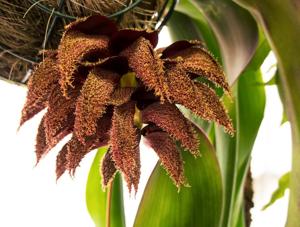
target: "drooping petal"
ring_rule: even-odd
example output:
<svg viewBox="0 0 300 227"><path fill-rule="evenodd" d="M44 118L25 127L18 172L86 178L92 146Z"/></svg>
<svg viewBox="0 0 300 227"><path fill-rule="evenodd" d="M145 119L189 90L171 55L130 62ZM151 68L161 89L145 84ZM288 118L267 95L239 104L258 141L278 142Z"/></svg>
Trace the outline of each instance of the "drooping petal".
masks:
<svg viewBox="0 0 300 227"><path fill-rule="evenodd" d="M67 163L67 158L66 158L68 151L67 146L68 148L67 144L65 144L62 149L57 156L56 161L56 179L58 180L64 173L67 169L66 167Z"/></svg>
<svg viewBox="0 0 300 227"><path fill-rule="evenodd" d="M47 147L46 137L44 124L44 120L45 118L43 117L38 128L38 132L36 138L36 143L35 147L36 159L37 159L36 163L38 163L40 160L49 150L48 145Z"/></svg>
<svg viewBox="0 0 300 227"><path fill-rule="evenodd" d="M136 77L140 79L149 90L154 90L155 95L161 97L162 101L166 95L166 91L164 85L164 81L165 79L164 74L163 61L155 54L151 45L149 41L142 37L122 52L119 54L122 56L126 56L128 60L129 67L136 73Z"/></svg>
<svg viewBox="0 0 300 227"><path fill-rule="evenodd" d="M20 126L39 112L46 107L48 98L53 88L58 81L59 77L59 72L57 66L56 55L56 51L47 51L45 54L45 59L38 66L34 71L31 76L28 83L28 92L25 104L22 111L22 115L20 123Z"/></svg>
<svg viewBox="0 0 300 227"><path fill-rule="evenodd" d="M88 76L81 90L81 94L78 99L76 106L74 131L76 135L80 142L85 143L85 138L91 136L96 133L97 120L104 114L106 109L106 105L109 103L109 99L115 88L119 79L119 75L111 71L100 69L94 69Z"/></svg>
<svg viewBox="0 0 300 227"><path fill-rule="evenodd" d="M66 158L67 160L66 167L70 172L73 176L75 172L75 170L79 165L84 156L92 150L108 144L109 138L109 131L111 127L111 123L112 113L109 109L108 111L101 119L98 120L97 125L97 133L92 136L87 138L86 143L87 144L82 144L74 135L68 143L67 146L67 151Z"/></svg>
<svg viewBox="0 0 300 227"><path fill-rule="evenodd" d="M158 126L171 135L175 139L180 141L183 147L189 150L192 154L197 155L199 154L199 142L196 134L195 129L192 124L188 121L174 104L165 103L163 104L157 102L150 105L142 111L142 119L143 123L147 123L151 122Z"/></svg>
<svg viewBox="0 0 300 227"><path fill-rule="evenodd" d="M129 101L131 97L131 96L135 90L136 89L131 87L127 87L121 88L123 87L119 87L115 89L111 96L109 100L109 104L112 105L119 106Z"/></svg>
<svg viewBox="0 0 300 227"><path fill-rule="evenodd" d="M103 158L101 162L101 166L102 182L103 187L106 187L113 179L117 170L114 162L112 158L112 156L110 150L108 150Z"/></svg>
<svg viewBox="0 0 300 227"><path fill-rule="evenodd" d="M215 121L219 124L224 126L227 131L232 134L234 131L232 123L227 113L215 92L210 88L204 84L200 83L196 83L191 80L188 76L184 70L178 68L166 70L166 77L168 81L168 88L171 95L173 101L184 106L189 109L202 118L206 120Z"/></svg>
<svg viewBox="0 0 300 227"><path fill-rule="evenodd" d="M135 103L133 102L129 102L119 106L115 106L112 122L112 126L110 134L110 138L111 150L112 158L118 170L122 172L124 176L127 183L128 188L131 192L132 185L137 192L140 175L140 163L139 144L140 136L137 130L134 125Z"/></svg>
<svg viewBox="0 0 300 227"><path fill-rule="evenodd" d="M126 48L142 37L147 40L148 40L152 47L155 48L158 42L158 32L156 31L149 32L145 30L144 30L124 29L119 31L113 35L110 41L110 47L113 51L114 53L118 53Z"/></svg>
<svg viewBox="0 0 300 227"><path fill-rule="evenodd" d="M58 55L59 67L61 74L60 84L65 96L67 96L68 91L69 87L73 87L73 82L75 78L75 75L81 62L84 61L85 63L89 62L91 63L100 61L105 58L109 57L110 53L109 48L109 36L118 31L113 22L106 18L101 16L93 16L87 18L81 19L74 22L67 26L58 49Z"/></svg>
<svg viewBox="0 0 300 227"><path fill-rule="evenodd" d="M75 115L74 114L75 110L75 106L76 100L79 94L79 89L73 90L71 94L69 100L65 97L60 89L58 84L53 90L49 98L47 113L45 115L45 129L47 141L47 144L52 145L50 144L55 144L65 136L71 132L73 128L74 124Z"/></svg>
<svg viewBox="0 0 300 227"><path fill-rule="evenodd" d="M168 135L166 132L153 132L146 135L146 142L154 149L158 156L163 166L174 182L175 184L178 188L186 183L184 175L183 161L182 160L181 155L179 151L173 141Z"/></svg>
<svg viewBox="0 0 300 227"><path fill-rule="evenodd" d="M222 69L216 60L212 56L203 46L203 44L195 41L178 41L166 48L162 53L162 58L178 59L178 67L179 67L187 72L191 73L195 75L202 76L217 85L221 87L229 93L229 86L227 82L226 78Z"/></svg>

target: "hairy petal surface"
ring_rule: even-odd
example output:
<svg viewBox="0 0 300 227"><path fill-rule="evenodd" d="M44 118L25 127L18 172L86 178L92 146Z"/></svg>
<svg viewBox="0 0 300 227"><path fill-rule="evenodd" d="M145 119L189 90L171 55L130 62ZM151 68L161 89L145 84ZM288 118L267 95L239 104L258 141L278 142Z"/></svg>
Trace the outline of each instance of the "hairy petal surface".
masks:
<svg viewBox="0 0 300 227"><path fill-rule="evenodd" d="M135 88L129 87L119 87L115 89L111 96L109 100L109 103L110 105L119 106L129 101L130 101L131 96L135 90Z"/></svg>
<svg viewBox="0 0 300 227"><path fill-rule="evenodd" d="M144 84L147 88L153 90L155 94L163 99L165 96L164 80L164 76L163 61L155 54L151 45L149 41L142 37L122 52L119 54L122 56L126 56L128 60L129 67L136 73L136 77L140 79Z"/></svg>
<svg viewBox="0 0 300 227"><path fill-rule="evenodd" d="M153 148L159 157L162 164L174 182L177 187L179 187L185 184L184 171L183 167L183 163L180 152L179 151L174 143L174 141L170 138L166 132L153 132L146 135L146 141L149 145L149 146Z"/></svg>
<svg viewBox="0 0 300 227"><path fill-rule="evenodd" d="M44 124L45 118L43 117L38 128L38 132L36 137L36 141L35 150L37 162L37 164L40 160L49 150L46 140L46 136Z"/></svg>
<svg viewBox="0 0 300 227"><path fill-rule="evenodd" d="M57 156L56 161L56 174L57 180L62 176L67 169L66 167L67 163L68 144L65 144L62 149Z"/></svg>
<svg viewBox="0 0 300 227"><path fill-rule="evenodd" d="M58 84L53 90L49 98L47 114L46 112L45 117L45 129L47 141L47 144L52 145L50 144L55 144L65 136L70 133L73 129L74 122L75 116L74 116L76 100L79 94L79 89L74 90L73 89L69 99L64 96Z"/></svg>
<svg viewBox="0 0 300 227"><path fill-rule="evenodd" d="M97 120L105 113L106 109L106 105L109 105L109 100L119 79L119 75L111 71L100 69L96 69L91 72L88 76L81 90L81 95L80 95L76 104L75 120L74 131L76 135L80 142L85 143L85 138L93 135L96 133L97 125Z"/></svg>
<svg viewBox="0 0 300 227"><path fill-rule="evenodd" d="M113 179L117 170L114 162L112 158L112 154L111 154L110 150L108 150L102 160L101 165L102 183L103 187L107 187L107 186Z"/></svg>
<svg viewBox="0 0 300 227"><path fill-rule="evenodd" d="M199 116L206 120L215 121L219 124L224 126L227 131L232 134L234 131L232 123L230 119L218 97L214 91L204 84L200 83L196 83L191 80L183 69L176 68L167 70L166 76L168 81L169 91L171 95L173 101L184 106L192 111Z"/></svg>
<svg viewBox="0 0 300 227"><path fill-rule="evenodd" d="M199 142L194 128L192 124L188 121L174 104L165 103L163 104L157 102L150 105L142 111L142 122L147 123L151 122L158 126L171 135L175 139L180 141L183 147L189 150L192 154L197 155L199 154Z"/></svg>
<svg viewBox="0 0 300 227"><path fill-rule="evenodd" d="M31 76L28 83L28 92L25 104L22 111L22 115L20 123L20 126L39 112L47 106L48 97L56 83L58 82L59 76L59 71L57 66L56 55L56 51L46 51L45 54L45 59L38 66L34 71Z"/></svg>
<svg viewBox="0 0 300 227"><path fill-rule="evenodd" d="M137 192L140 175L140 163L139 144L140 136L137 130L134 125L135 103L133 102L128 102L123 105L115 107L112 122L112 126L110 134L111 153L117 169L121 171L124 175L129 191L134 187Z"/></svg>
<svg viewBox="0 0 300 227"><path fill-rule="evenodd" d="M187 72L198 75L202 76L212 82L216 85L222 87L225 91L229 92L229 86L227 82L223 71L221 67L208 51L204 48L202 43L195 41L178 41L166 48L162 53L162 58L177 59L178 61L178 67L179 67Z"/></svg>
<svg viewBox="0 0 300 227"><path fill-rule="evenodd" d="M108 144L109 138L109 131L111 127L111 122L112 114L109 110L103 117L98 120L97 125L97 130L95 134L89 137L87 137L86 142L87 143L83 144L73 135L67 146L67 157L66 155L67 160L66 167L70 172L73 176L75 172L75 170L79 165L84 156L92 150Z"/></svg>
<svg viewBox="0 0 300 227"><path fill-rule="evenodd" d="M74 87L73 85L74 77L77 71L79 66L82 61L97 61L102 58L106 58L109 56L109 52L108 47L109 39L107 36L97 35L89 35L76 31L72 31L66 33L63 37L59 46L58 51L58 57L60 73L61 73L60 84L65 96L68 96L69 87Z"/></svg>

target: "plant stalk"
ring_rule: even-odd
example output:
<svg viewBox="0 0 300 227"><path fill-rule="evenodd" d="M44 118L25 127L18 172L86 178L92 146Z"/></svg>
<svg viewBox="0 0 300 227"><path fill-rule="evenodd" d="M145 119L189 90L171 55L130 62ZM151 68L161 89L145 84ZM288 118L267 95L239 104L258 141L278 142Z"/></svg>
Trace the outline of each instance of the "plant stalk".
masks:
<svg viewBox="0 0 300 227"><path fill-rule="evenodd" d="M110 227L111 226L110 222L111 210L111 206L112 194L112 190L113 182L110 182L108 187L107 190L107 199L106 203L107 201L106 212L106 227Z"/></svg>

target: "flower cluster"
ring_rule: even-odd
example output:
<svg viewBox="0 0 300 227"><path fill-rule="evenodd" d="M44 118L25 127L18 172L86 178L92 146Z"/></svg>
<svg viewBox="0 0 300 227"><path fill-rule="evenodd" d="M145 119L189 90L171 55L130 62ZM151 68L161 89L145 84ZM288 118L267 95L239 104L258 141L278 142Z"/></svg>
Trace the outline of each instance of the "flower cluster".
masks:
<svg viewBox="0 0 300 227"><path fill-rule="evenodd" d="M225 92L229 92L229 88L222 70L218 64L199 41L178 41L166 48L154 50L158 40L157 32L151 32L127 29L119 30L113 22L105 17L97 15L75 21L67 26L57 50L44 51L44 59L34 71L28 84L28 90L27 100L22 112L21 125L43 109L47 107L47 112L43 117L38 130L36 149L37 162L66 135L72 133L72 137L65 145L57 156L57 175L58 179L67 169L72 175L84 156L91 150L105 145L110 146L102 161L101 168L103 179L103 185L107 186L118 170L122 173L130 191L132 187L137 191L140 174L140 162L139 143L142 135L145 140L156 152L160 159L162 164L178 187L184 184L183 162L175 142L196 156L199 154L199 144L196 127L186 119L175 105L179 104L189 109L205 120L215 121L231 134L234 130L231 121L217 95L210 85L221 87ZM193 79L202 77L202 82Z"/></svg>

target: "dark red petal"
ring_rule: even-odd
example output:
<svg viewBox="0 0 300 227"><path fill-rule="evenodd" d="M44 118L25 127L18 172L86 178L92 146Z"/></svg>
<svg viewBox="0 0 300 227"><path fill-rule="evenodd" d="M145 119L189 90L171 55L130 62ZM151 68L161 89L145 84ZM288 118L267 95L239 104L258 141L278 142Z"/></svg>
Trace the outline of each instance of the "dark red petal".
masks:
<svg viewBox="0 0 300 227"><path fill-rule="evenodd" d="M103 146L108 144L109 138L109 131L111 127L111 119L112 115L111 111L108 110L101 119L98 120L97 125L97 133L92 136L87 138L86 140L86 144L82 144L75 136L73 136L67 145L67 162L66 167L70 172L70 173L74 175L75 171L75 170L79 165L84 156L92 150Z"/></svg>
<svg viewBox="0 0 300 227"><path fill-rule="evenodd" d="M185 181L183 163L180 152L177 148L173 141L168 135L166 132L154 132L149 134L145 137L147 142L156 152L162 164L178 188L186 183Z"/></svg>
<svg viewBox="0 0 300 227"><path fill-rule="evenodd" d="M162 104L157 102L150 105L142 111L142 119L143 123L147 123L151 122L158 126L171 135L175 139L180 141L183 147L189 150L192 154L197 155L199 154L199 141L198 141L195 129L191 123L187 120L174 104L167 104L169 103Z"/></svg>
<svg viewBox="0 0 300 227"><path fill-rule="evenodd" d="M178 63L177 67L179 67L187 72L191 73L198 76L202 76L212 82L216 85L221 87L229 93L229 86L223 71L221 67L218 63L209 52L205 49L201 43L194 42L180 41L182 42L177 42L173 44L167 48L163 51L162 57L167 57L173 59L177 59Z"/></svg>
<svg viewBox="0 0 300 227"><path fill-rule="evenodd" d="M131 96L135 90L135 88L127 87L119 87L115 89L110 98L109 103L109 104L117 106L119 106L129 101L130 101Z"/></svg>
<svg viewBox="0 0 300 227"><path fill-rule="evenodd" d="M112 156L110 151L108 150L102 160L101 165L102 183L103 187L106 187L113 179L117 170L114 161L112 160Z"/></svg>
<svg viewBox="0 0 300 227"><path fill-rule="evenodd" d="M119 75L110 71L105 70L101 69L97 69L92 71L88 76L81 90L81 94L78 99L76 106L74 131L78 139L83 143L85 143L85 138L91 136L96 133L97 120L104 114L106 109L106 105L109 103L109 99L114 90L116 84L119 79Z"/></svg>
<svg viewBox="0 0 300 227"><path fill-rule="evenodd" d="M75 169L78 167L80 162L85 155L89 152L89 149L87 145L83 145L74 135L69 142L66 144L67 148L66 161L67 159L66 165L66 169L69 170L70 174L73 175L75 174Z"/></svg>
<svg viewBox="0 0 300 227"><path fill-rule="evenodd" d="M142 37L135 42L135 43L130 46L119 55L126 56L128 60L129 67L136 73L136 77L140 79L148 89L154 90L156 96L158 96L162 98L165 97L165 88L164 86L165 82L163 64L162 60L158 58L158 56L154 53L151 45L149 41Z"/></svg>
<svg viewBox="0 0 300 227"><path fill-rule="evenodd" d="M158 32L156 31L149 32L145 30L144 30L143 30L123 29L116 33L112 37L110 41L110 48L116 53L118 53L126 48L142 37L147 40L148 40L152 47L153 48L155 48L158 42Z"/></svg>
<svg viewBox="0 0 300 227"><path fill-rule="evenodd" d="M36 150L35 150L37 162L36 162L37 164L40 160L49 150L48 145L47 147L46 137L44 125L44 120L45 118L43 117L38 128L38 132L36 138L36 147L35 145Z"/></svg>
<svg viewBox="0 0 300 227"><path fill-rule="evenodd" d="M94 15L87 17L78 19L65 27L66 31L66 32L75 31L90 35L103 35L110 36L114 34L118 30L116 25L115 22L104 16L98 15Z"/></svg>
<svg viewBox="0 0 300 227"><path fill-rule="evenodd" d="M181 69L175 68L167 71L166 76L168 80L168 88L172 98L174 102L182 105L189 109L202 118L206 120L216 121L219 124L224 126L229 133L233 133L234 131L232 123L230 119L218 97L214 91L204 84L200 83L196 83L191 80L188 76L185 71Z"/></svg>
<svg viewBox="0 0 300 227"><path fill-rule="evenodd" d="M65 136L71 132L73 128L75 116L74 116L76 100L79 94L79 89L73 90L71 94L69 99L65 98L62 93L58 84L53 90L50 96L49 100L47 113L45 115L45 129L47 141L47 144L52 145L50 144L55 144Z"/></svg>
<svg viewBox="0 0 300 227"><path fill-rule="evenodd" d="M173 57L179 53L179 52L187 49L192 47L193 46L197 45L203 47L203 45L200 41L196 41L180 40L181 41L177 41L165 48L161 48L157 50L161 53L161 58L165 59L170 58L175 58Z"/></svg>
<svg viewBox="0 0 300 227"><path fill-rule="evenodd" d="M62 149L57 156L56 161L56 174L57 180L62 176L67 169L66 164L67 166L67 158L66 158L68 150L67 148L67 144L65 144Z"/></svg>
<svg viewBox="0 0 300 227"><path fill-rule="evenodd" d="M140 137L138 132L134 125L135 103L133 102L129 102L123 105L115 107L112 122L112 126L110 134L110 138L111 150L112 158L118 170L122 172L124 175L129 191L134 187L137 192L140 175L140 164L139 143Z"/></svg>
<svg viewBox="0 0 300 227"><path fill-rule="evenodd" d="M25 122L31 118L36 114L46 107L49 95L55 85L58 81L59 77L59 72L57 67L56 56L56 52L52 51L51 52L47 51L45 57L44 61L40 63L38 67L34 71L31 76L28 83L28 92L25 104L22 111L22 115L20 123L20 126Z"/></svg>
<svg viewBox="0 0 300 227"><path fill-rule="evenodd" d="M60 84L65 96L68 96L68 92L69 88L74 86L73 82L75 79L75 75L78 70L79 66L82 61L96 61L101 58L104 59L108 57L109 55L108 45L109 39L107 36L99 35L87 35L76 31L72 31L64 34L58 49L58 54L59 68L61 75Z"/></svg>

